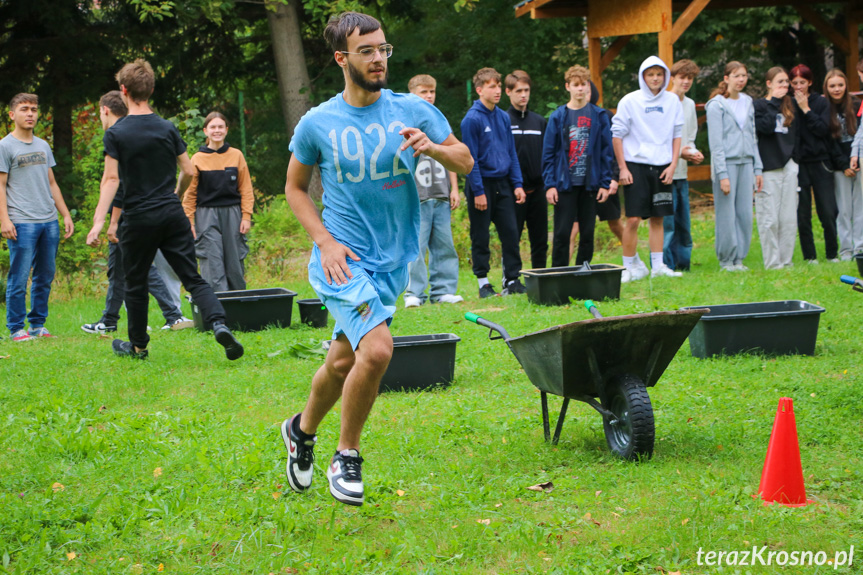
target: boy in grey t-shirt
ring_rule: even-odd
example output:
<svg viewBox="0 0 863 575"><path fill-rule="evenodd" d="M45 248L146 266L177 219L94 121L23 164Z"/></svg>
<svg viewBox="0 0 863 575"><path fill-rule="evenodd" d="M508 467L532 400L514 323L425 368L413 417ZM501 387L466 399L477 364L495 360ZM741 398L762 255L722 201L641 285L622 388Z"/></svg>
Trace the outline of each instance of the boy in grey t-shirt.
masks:
<svg viewBox="0 0 863 575"><path fill-rule="evenodd" d="M32 134L39 114L37 95L21 93L11 99L9 115L15 124L14 131L0 141L0 233L7 241L10 257L10 268L7 280L7 326L16 342L52 335L44 326L48 313L48 301L55 272L55 259L59 243L58 210L64 219L65 239L72 235L75 228L51 169L56 163L48 143ZM26 289L32 267L31 309L28 315L26 308ZM25 315L30 325L29 331L24 329Z"/></svg>
<svg viewBox="0 0 863 575"><path fill-rule="evenodd" d="M425 303L427 297L425 293L427 285L432 284L428 298L433 303L457 303L463 301L462 297L456 294L458 279L458 256L454 246L451 228L451 210L456 209L460 202L456 175L446 170L440 163L425 155L420 155L415 172L415 179L420 201L420 255L409 267L409 283L404 295L405 307L417 307ZM436 93L436 80L428 75L418 75L409 80L409 91L434 105ZM428 273L425 264L426 251L429 259Z"/></svg>

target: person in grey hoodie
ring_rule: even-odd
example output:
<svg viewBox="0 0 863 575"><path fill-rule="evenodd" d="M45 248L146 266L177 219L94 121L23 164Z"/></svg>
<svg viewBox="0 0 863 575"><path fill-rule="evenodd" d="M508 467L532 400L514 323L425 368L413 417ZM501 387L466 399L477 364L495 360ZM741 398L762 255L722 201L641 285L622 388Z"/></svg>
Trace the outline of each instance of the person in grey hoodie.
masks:
<svg viewBox="0 0 863 575"><path fill-rule="evenodd" d="M763 184L762 165L756 138L753 101L751 97L742 92L748 80L747 68L740 62L732 61L726 65L723 79L705 106L707 119L715 209L715 249L722 271L748 271L743 262L751 245L753 210L753 191L760 192Z"/></svg>

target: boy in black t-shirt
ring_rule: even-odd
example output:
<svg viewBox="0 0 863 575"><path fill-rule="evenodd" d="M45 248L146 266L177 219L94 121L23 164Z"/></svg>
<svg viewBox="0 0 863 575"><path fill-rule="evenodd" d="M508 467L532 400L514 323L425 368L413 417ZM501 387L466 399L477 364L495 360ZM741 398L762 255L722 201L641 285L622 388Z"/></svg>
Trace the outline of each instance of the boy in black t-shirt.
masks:
<svg viewBox="0 0 863 575"><path fill-rule="evenodd" d="M554 206L554 225L552 255L552 267L566 267L569 261L569 238L574 223L578 220L580 235L576 266L590 261L593 257L596 204L606 202L612 179L613 150L610 128L611 123L607 111L590 103L589 71L581 66L572 66L565 74L566 88L570 95L570 101L553 112L549 119L543 145L543 174L547 200Z"/></svg>
<svg viewBox="0 0 863 575"><path fill-rule="evenodd" d="M146 329L147 321L148 291L147 275L156 253L160 249L168 262L201 310L206 324L212 324L217 342L224 347L228 359L233 360L243 356L243 347L224 324L224 310L210 287L197 272L192 231L175 190L184 191L190 182L195 170L186 152L186 146L175 126L154 113L147 103L153 91L155 80L152 68L146 61L139 59L121 68L116 77L128 109L127 117L107 130L103 139L106 156L99 201L93 219L94 225L87 237L87 245L98 245L105 218L122 179L125 188L123 230L120 242L127 287L126 294L129 342L114 339L113 348L116 355L146 359L149 339ZM176 167L179 163L182 176L177 187Z"/></svg>

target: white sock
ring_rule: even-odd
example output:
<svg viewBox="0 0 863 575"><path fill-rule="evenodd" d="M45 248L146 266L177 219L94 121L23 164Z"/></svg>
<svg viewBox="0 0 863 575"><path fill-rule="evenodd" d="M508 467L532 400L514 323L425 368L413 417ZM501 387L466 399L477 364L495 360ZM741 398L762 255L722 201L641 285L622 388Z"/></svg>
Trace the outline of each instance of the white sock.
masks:
<svg viewBox="0 0 863 575"><path fill-rule="evenodd" d="M635 263L637 256L627 257L629 256L623 256L623 263L624 267L628 269L632 269L635 265Z"/></svg>
<svg viewBox="0 0 863 575"><path fill-rule="evenodd" d="M485 278L478 278L478 283L480 288L484 286L489 284L489 281L486 276Z"/></svg>
<svg viewBox="0 0 863 575"><path fill-rule="evenodd" d="M650 252L651 268L654 269L658 269L664 265L663 258L663 252Z"/></svg>

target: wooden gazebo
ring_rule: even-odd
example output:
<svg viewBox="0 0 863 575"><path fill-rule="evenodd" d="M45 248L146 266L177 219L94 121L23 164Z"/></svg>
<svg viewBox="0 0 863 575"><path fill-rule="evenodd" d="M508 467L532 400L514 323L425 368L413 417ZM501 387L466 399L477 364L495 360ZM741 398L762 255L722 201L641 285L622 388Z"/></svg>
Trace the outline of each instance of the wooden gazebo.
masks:
<svg viewBox="0 0 863 575"><path fill-rule="evenodd" d="M771 0L525 0L515 7L515 17L529 16L534 19L569 17L584 17L587 21L589 64L591 78L598 88L602 99L602 73L635 34L658 33L658 56L670 67L673 62L674 44L703 10L722 9L737 9L789 5L796 9L802 20L810 24L822 34L840 51L846 55L846 71L851 91L859 91L859 81L856 71L859 56L858 45L858 27L863 18L863 0L845 0L846 30L838 30L813 8L813 4L828 3L821 0L802 0L794 2ZM603 54L600 40L606 37L617 37ZM673 20L673 13L679 13L677 19Z"/></svg>

